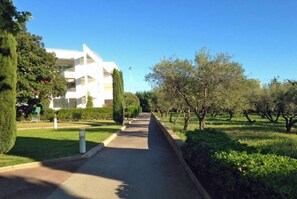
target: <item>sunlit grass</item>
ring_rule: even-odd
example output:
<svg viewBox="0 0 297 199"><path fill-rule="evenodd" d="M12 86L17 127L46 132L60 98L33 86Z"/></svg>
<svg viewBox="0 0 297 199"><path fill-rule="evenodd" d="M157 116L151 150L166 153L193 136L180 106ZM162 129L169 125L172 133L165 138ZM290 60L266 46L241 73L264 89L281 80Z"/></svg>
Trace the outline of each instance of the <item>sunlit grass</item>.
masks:
<svg viewBox="0 0 297 199"><path fill-rule="evenodd" d="M57 130L51 129L43 129L21 130L17 130L17 139L14 147L9 153L4 155L0 155L0 167L5 166L31 162L35 161L39 161L63 157L79 154L79 128L61 128ZM88 150L95 146L101 142L115 132L121 127L114 124L113 121L93 121L91 122L83 122L88 127L85 127L86 131L86 145ZM78 124L73 123L72 125L76 126Z"/></svg>
<svg viewBox="0 0 297 199"><path fill-rule="evenodd" d="M284 121L281 117L277 123L272 123L267 120L256 115L252 115L251 119L257 121L253 124L248 124L245 117L234 117L231 121L227 121L228 117L226 116L219 116L215 118L208 117L206 120L206 128L214 128L227 133L231 137L240 141L240 142L256 148L260 151L267 153L272 153L280 155L285 155L290 157L297 158L297 134L293 133L289 134L285 132L285 126ZM176 125L169 122L169 118L162 118L159 116L160 119L179 136L182 140L186 141L186 133L183 129L183 119L182 117L178 120ZM192 117L189 123L188 130L194 130L199 128L198 123L196 117ZM293 132L296 132L296 125L294 129L293 127Z"/></svg>

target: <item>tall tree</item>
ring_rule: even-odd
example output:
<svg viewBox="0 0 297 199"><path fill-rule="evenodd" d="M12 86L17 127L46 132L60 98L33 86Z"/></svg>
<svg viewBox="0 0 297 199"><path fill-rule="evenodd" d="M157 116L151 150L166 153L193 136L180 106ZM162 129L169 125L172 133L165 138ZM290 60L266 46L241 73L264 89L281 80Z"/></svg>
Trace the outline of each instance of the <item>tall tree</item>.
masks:
<svg viewBox="0 0 297 199"><path fill-rule="evenodd" d="M297 123L297 84L290 82L285 82L287 83L283 83L283 87L282 91L279 95L277 99L277 103L280 109L282 115L285 120L286 124L286 129L289 134L292 130L293 125Z"/></svg>
<svg viewBox="0 0 297 199"><path fill-rule="evenodd" d="M93 108L93 98L88 91L87 96L87 102L86 107L89 108Z"/></svg>
<svg viewBox="0 0 297 199"><path fill-rule="evenodd" d="M277 104L276 102L279 95L282 90L282 85L275 77L268 85L261 89L261 90L258 96L258 100L255 105L256 106L256 110L261 116L266 118L271 122L277 122L281 114L281 112L280 108Z"/></svg>
<svg viewBox="0 0 297 199"><path fill-rule="evenodd" d="M113 120L118 124L119 124L123 125L124 121L124 105L123 86L123 80L122 75L120 71L116 69L115 68L112 75L113 81Z"/></svg>
<svg viewBox="0 0 297 199"><path fill-rule="evenodd" d="M1 112L0 117L0 154L8 152L13 146L15 142L16 134L16 120L15 122L16 114L15 106L16 92L16 67L17 63L16 46L16 42L12 34L1 31L0 34L0 79L0 108Z"/></svg>
<svg viewBox="0 0 297 199"><path fill-rule="evenodd" d="M158 86L165 85L168 89L172 89L182 98L195 114L199 122L199 128L202 129L205 127L205 118L207 112L213 104L218 103L217 97L224 94L237 87L237 82L243 80L243 70L237 62L230 61L231 57L222 53L212 57L207 50L203 49L195 56L195 66L188 60L172 59L166 60L168 59L163 60L152 68L152 72L146 76L146 80Z"/></svg>
<svg viewBox="0 0 297 199"><path fill-rule="evenodd" d="M16 120L15 122L16 114L15 108L16 90L16 70L17 62L16 47L16 43L15 39L13 35L17 34L22 23L27 20L30 13L24 12L21 13L17 11L13 4L11 0L0 0L0 9L1 7L0 16L0 73L0 108L1 112L0 119L0 154L8 152L13 146L15 142L16 136Z"/></svg>
<svg viewBox="0 0 297 199"><path fill-rule="evenodd" d="M2 30L12 34L15 35L19 32L21 28L31 15L31 13L29 12L19 12L13 4L12 0L0 0L0 9L1 7L0 16L0 30Z"/></svg>
<svg viewBox="0 0 297 199"><path fill-rule="evenodd" d="M150 112L151 110L150 103L149 105L149 100L152 99L152 92L148 91L143 91L145 92L136 92L136 96L139 98L140 104L141 107L143 112Z"/></svg>
<svg viewBox="0 0 297 199"><path fill-rule="evenodd" d="M132 106L138 106L140 105L139 98L134 94L129 92L125 92L124 95L124 97L125 107Z"/></svg>
<svg viewBox="0 0 297 199"><path fill-rule="evenodd" d="M259 81L255 79L247 79L244 81L243 88L244 92L243 93L243 99L242 97L243 102L242 106L243 114L247 119L250 124L254 123L255 121L250 118L250 113L256 111L255 106L258 102L258 99L259 93L261 90L261 85Z"/></svg>
<svg viewBox="0 0 297 199"><path fill-rule="evenodd" d="M18 43L17 47L18 61L17 73L18 77L17 86L17 96L18 114L24 114L27 116L31 113L34 106L38 104L42 104L43 110L48 109L51 97L54 97L64 95L66 91L65 87L66 83L65 78L60 74L64 69L60 66L55 64L56 59L54 54L49 53L45 50L43 42L41 37L27 32L23 30L17 34L16 39Z"/></svg>

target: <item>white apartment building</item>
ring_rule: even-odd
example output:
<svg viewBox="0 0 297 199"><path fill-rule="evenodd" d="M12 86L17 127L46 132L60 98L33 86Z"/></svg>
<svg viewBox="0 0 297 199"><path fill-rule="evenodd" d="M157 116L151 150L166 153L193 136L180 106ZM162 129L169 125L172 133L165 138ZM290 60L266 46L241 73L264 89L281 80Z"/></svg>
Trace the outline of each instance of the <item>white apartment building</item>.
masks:
<svg viewBox="0 0 297 199"><path fill-rule="evenodd" d="M56 49L45 49L49 52L55 53L57 59L56 64L63 66L66 69L62 73L66 80L67 84L67 91L65 96L57 97L52 99L50 104L50 108L57 110L63 108L85 108L87 103L88 95L92 96L93 100L93 107L100 107L107 106L112 104L112 74L114 69L118 69L117 65L113 62L107 62L103 61L101 57L93 51L88 48L84 43L83 45L83 51L79 51Z"/></svg>

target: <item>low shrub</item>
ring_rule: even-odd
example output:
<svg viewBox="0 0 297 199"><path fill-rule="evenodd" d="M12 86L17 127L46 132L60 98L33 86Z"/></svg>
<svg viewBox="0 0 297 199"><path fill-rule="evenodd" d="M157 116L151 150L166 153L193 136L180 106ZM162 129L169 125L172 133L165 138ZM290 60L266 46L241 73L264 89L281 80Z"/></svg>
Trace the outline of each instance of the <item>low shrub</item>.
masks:
<svg viewBox="0 0 297 199"><path fill-rule="evenodd" d="M233 140L223 132L212 129L199 130L188 132L186 142L183 151L184 157L197 176L208 190L210 194L213 198L297 198L297 160L289 157L272 154L264 154L254 148L242 144L235 140Z"/></svg>
<svg viewBox="0 0 297 199"><path fill-rule="evenodd" d="M125 108L125 117L128 118L133 118L139 115L140 111L141 111L141 107L137 106L129 106Z"/></svg>
<svg viewBox="0 0 297 199"><path fill-rule="evenodd" d="M52 109L48 108L43 110L42 111L40 118L40 119L44 121L51 121L51 123L54 119L56 111Z"/></svg>
<svg viewBox="0 0 297 199"><path fill-rule="evenodd" d="M57 113L57 118L60 120L87 120L104 119L108 119L112 118L112 108L110 107L105 107L103 108L84 108L86 109L80 108L62 109L60 109Z"/></svg>

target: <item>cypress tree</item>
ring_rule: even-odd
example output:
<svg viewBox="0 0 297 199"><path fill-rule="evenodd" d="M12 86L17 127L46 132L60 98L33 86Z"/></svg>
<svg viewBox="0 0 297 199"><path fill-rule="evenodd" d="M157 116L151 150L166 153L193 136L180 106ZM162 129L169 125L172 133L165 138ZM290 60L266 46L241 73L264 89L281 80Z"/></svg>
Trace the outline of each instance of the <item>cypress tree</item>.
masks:
<svg viewBox="0 0 297 199"><path fill-rule="evenodd" d="M93 108L93 98L88 91L87 100L86 108Z"/></svg>
<svg viewBox="0 0 297 199"><path fill-rule="evenodd" d="M113 81L113 120L118 124L123 124L124 120L124 116L123 97L123 85L121 72L116 69L115 68L112 75Z"/></svg>
<svg viewBox="0 0 297 199"><path fill-rule="evenodd" d="M4 31L0 31L0 108L1 112L0 117L0 154L8 152L13 146L15 142L16 136L16 112L15 108L16 92L16 77L17 65L16 42L14 36L10 33Z"/></svg>

